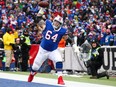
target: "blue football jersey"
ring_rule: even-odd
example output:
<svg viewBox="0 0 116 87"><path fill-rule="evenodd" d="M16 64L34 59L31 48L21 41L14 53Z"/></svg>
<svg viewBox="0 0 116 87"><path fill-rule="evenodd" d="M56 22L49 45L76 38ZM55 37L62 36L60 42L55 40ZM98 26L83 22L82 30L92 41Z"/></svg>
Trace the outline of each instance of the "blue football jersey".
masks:
<svg viewBox="0 0 116 87"><path fill-rule="evenodd" d="M62 37L66 32L67 30L64 28L59 29L61 30L55 31L52 24L49 20L46 20L46 26L42 33L43 34L43 38L40 45L42 48L48 51L52 51L56 49L57 49L59 43Z"/></svg>
<svg viewBox="0 0 116 87"><path fill-rule="evenodd" d="M110 45L111 42L114 41L114 36L112 35L107 35L105 39L105 45Z"/></svg>

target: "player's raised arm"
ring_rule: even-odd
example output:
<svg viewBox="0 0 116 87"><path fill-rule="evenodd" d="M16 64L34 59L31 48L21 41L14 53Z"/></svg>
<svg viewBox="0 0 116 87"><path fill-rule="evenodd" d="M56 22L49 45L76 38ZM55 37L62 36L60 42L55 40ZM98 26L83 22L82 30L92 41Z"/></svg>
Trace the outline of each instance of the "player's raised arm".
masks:
<svg viewBox="0 0 116 87"><path fill-rule="evenodd" d="M49 4L47 1L39 1L39 3L38 3L40 7L39 12L38 11L37 16L42 18L37 25L38 26L38 30L42 32L45 28L46 26L46 25L43 15L44 17L45 9L46 8L50 5Z"/></svg>
<svg viewBox="0 0 116 87"><path fill-rule="evenodd" d="M44 20L40 20L38 24L38 28L41 32L42 31L44 30L46 25Z"/></svg>

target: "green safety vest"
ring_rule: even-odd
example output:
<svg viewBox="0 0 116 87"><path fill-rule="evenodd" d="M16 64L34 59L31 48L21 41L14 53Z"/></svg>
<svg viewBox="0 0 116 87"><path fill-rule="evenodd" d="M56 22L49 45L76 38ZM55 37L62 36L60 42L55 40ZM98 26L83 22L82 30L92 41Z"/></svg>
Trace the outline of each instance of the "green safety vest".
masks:
<svg viewBox="0 0 116 87"><path fill-rule="evenodd" d="M96 51L91 53L96 57L98 55L99 55L98 49L99 51L100 47L99 47L95 50Z"/></svg>
<svg viewBox="0 0 116 87"><path fill-rule="evenodd" d="M26 37L23 35L21 35L21 37L25 37L26 41L24 42L28 45L31 45L29 36L27 37Z"/></svg>

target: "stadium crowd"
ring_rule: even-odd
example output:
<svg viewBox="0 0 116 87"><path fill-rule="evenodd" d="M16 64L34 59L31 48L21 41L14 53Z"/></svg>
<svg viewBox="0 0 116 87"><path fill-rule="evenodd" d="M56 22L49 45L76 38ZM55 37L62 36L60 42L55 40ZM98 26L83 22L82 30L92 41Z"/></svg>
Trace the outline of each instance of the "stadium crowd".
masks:
<svg viewBox="0 0 116 87"><path fill-rule="evenodd" d="M20 37L28 37L27 43L27 47L28 46L32 44L38 44L41 42L42 36L41 32L42 31L38 30L38 24L41 19L46 20L46 19L50 19L52 22L56 15L59 15L63 17L64 21L63 27L67 28L68 30L69 38L71 42L75 42L77 46L81 46L84 42L86 39L90 42L95 39L98 41L101 46L105 45L110 46L115 46L116 44L116 0L46 0L50 3L49 7L45 8L44 11L44 15L41 15L41 11L40 13L41 8L38 4L39 0L6 0L6 3L4 0L0 0L0 41L4 43L2 39L3 39L3 37L7 31L8 28L12 29L13 32L17 32L18 36L15 40ZM24 68L24 72L28 70ZM29 48L25 51L28 52ZM3 48L2 44L0 47ZM25 40L23 39L22 41L24 42ZM71 47L72 45L74 43L71 43Z"/></svg>

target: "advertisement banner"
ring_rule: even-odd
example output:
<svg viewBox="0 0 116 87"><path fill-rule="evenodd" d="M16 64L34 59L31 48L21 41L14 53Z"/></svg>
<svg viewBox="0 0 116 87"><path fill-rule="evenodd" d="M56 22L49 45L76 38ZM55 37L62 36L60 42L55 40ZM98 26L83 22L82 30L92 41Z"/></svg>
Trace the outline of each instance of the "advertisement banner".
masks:
<svg viewBox="0 0 116 87"><path fill-rule="evenodd" d="M85 60L84 62L82 58L79 58L77 53L73 51L75 50L71 47L65 47L65 51L63 65L63 70L72 70L83 71L87 71L86 64ZM111 72L116 71L116 46L102 46L102 48L104 51L104 58L103 58L104 60L103 65L100 70L102 71L106 70ZM34 43L31 47L30 54L30 65L32 65L36 55L37 55L37 53L39 50L39 45L35 44Z"/></svg>

